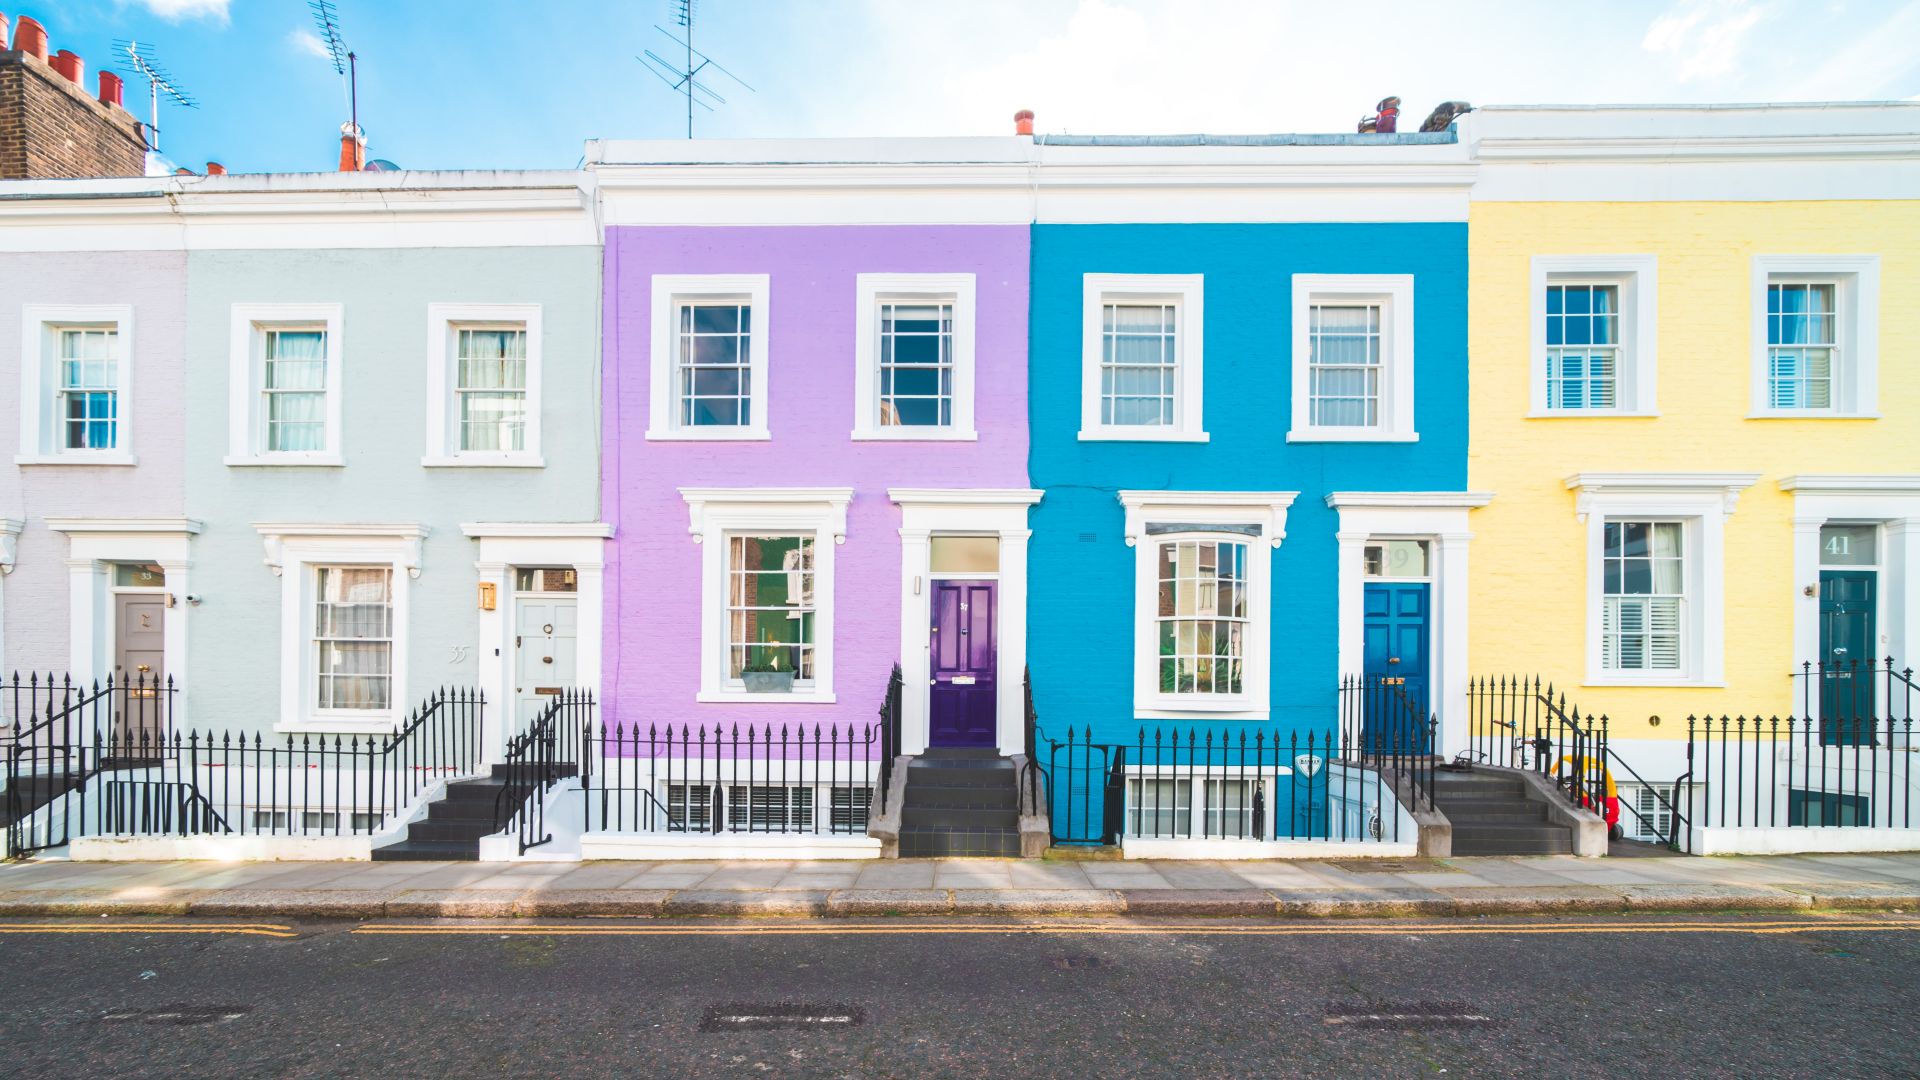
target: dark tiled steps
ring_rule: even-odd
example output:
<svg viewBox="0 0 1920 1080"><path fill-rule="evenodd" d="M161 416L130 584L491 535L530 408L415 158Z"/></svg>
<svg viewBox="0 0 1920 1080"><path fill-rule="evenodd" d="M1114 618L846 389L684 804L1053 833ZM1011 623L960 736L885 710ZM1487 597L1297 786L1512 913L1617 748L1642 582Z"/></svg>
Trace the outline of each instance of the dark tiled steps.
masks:
<svg viewBox="0 0 1920 1080"><path fill-rule="evenodd" d="M1452 825L1452 854L1457 855L1511 855L1572 853L1572 829L1550 822L1545 804L1528 798L1525 782L1518 778L1489 773L1435 773L1435 803Z"/></svg>
<svg viewBox="0 0 1920 1080"><path fill-rule="evenodd" d="M910 762L905 783L899 853L901 857L1019 857L1017 777L1010 761L989 749L932 749Z"/></svg>
<svg viewBox="0 0 1920 1080"><path fill-rule="evenodd" d="M495 765L491 776L449 784L444 798L429 805L426 818L409 824L406 840L373 850L372 858L377 861L478 861L480 838L498 831L495 826L496 806L501 792L506 788L506 766ZM571 766L563 770L571 776Z"/></svg>

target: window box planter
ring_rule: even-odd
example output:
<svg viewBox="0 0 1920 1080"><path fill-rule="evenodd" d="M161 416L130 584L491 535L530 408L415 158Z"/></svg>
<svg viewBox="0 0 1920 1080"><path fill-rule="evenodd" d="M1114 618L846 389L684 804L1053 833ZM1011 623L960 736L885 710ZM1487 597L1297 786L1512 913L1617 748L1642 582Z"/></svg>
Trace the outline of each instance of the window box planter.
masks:
<svg viewBox="0 0 1920 1080"><path fill-rule="evenodd" d="M746 671L741 674L745 690L750 693L768 693L787 694L792 692L794 680L794 671Z"/></svg>

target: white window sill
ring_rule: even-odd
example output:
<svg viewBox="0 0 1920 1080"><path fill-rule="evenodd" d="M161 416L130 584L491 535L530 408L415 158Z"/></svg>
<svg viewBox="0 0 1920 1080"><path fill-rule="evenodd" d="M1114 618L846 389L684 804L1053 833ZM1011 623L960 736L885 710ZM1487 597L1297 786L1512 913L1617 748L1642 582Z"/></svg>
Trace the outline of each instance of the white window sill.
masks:
<svg viewBox="0 0 1920 1080"><path fill-rule="evenodd" d="M316 717L300 720L277 722L272 730L277 734L393 734L397 728L397 719L390 713L377 713L365 718L346 718Z"/></svg>
<svg viewBox="0 0 1920 1080"><path fill-rule="evenodd" d="M223 464L230 467L308 467L331 468L345 467L344 459L340 454L281 454L237 457L231 456L223 458Z"/></svg>
<svg viewBox="0 0 1920 1080"><path fill-rule="evenodd" d="M978 436L976 431L926 426L863 430L856 430L851 433L851 440L858 441L909 442L946 442L977 441Z"/></svg>
<svg viewBox="0 0 1920 1080"><path fill-rule="evenodd" d="M1205 443L1210 441L1210 435L1204 431L1191 432L1169 427L1142 427L1098 428L1080 431L1078 437L1080 441L1153 442L1174 442Z"/></svg>
<svg viewBox="0 0 1920 1080"><path fill-rule="evenodd" d="M769 431L763 428L740 428L714 427L695 429L671 429L667 430L649 429L644 436L647 441L769 441L771 437Z"/></svg>
<svg viewBox="0 0 1920 1080"><path fill-rule="evenodd" d="M1287 443L1344 442L1407 443L1417 442L1419 438L1417 433L1388 432L1375 429L1335 429L1310 428L1298 431L1289 431L1286 437Z"/></svg>
<svg viewBox="0 0 1920 1080"><path fill-rule="evenodd" d="M1787 420L1876 420L1881 418L1879 413L1858 413L1833 410L1765 410L1750 412L1746 418L1756 420L1780 419Z"/></svg>
<svg viewBox="0 0 1920 1080"><path fill-rule="evenodd" d="M429 456L421 458L422 467L433 468L515 468L536 469L545 467L544 457L510 454L469 453L446 456Z"/></svg>
<svg viewBox="0 0 1920 1080"><path fill-rule="evenodd" d="M836 697L831 691L807 690L788 693L750 693L743 690L723 690L715 692L702 691L696 695L696 702L703 703L831 704L836 702Z"/></svg>
<svg viewBox="0 0 1920 1080"><path fill-rule="evenodd" d="M1215 719L1268 720L1270 710L1243 696L1222 701L1203 701L1161 695L1135 701L1135 719L1161 719L1176 720L1200 718Z"/></svg>
<svg viewBox="0 0 1920 1080"><path fill-rule="evenodd" d="M15 455L15 465L28 466L54 465L61 466L134 466L137 460L131 453L119 452L72 452L60 454Z"/></svg>
<svg viewBox="0 0 1920 1080"><path fill-rule="evenodd" d="M1725 688L1724 680L1709 680L1681 675L1666 675L1648 676L1608 673L1590 673L1583 685L1591 687L1703 688Z"/></svg>
<svg viewBox="0 0 1920 1080"><path fill-rule="evenodd" d="M1526 419L1591 419L1614 418L1655 418L1661 415L1658 411L1646 411L1611 409L1561 409L1557 410L1538 410L1527 412Z"/></svg>

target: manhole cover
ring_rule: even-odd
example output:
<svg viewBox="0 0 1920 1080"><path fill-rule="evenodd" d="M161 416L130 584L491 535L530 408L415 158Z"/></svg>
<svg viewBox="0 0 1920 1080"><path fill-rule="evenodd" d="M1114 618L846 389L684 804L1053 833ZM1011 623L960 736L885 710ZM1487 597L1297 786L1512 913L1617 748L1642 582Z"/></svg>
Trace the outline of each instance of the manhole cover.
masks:
<svg viewBox="0 0 1920 1080"><path fill-rule="evenodd" d="M179 1005L116 1011L103 1014L100 1018L101 1022L140 1023L152 1025L189 1026L232 1021L246 1016L253 1008L246 1005Z"/></svg>
<svg viewBox="0 0 1920 1080"><path fill-rule="evenodd" d="M1323 1021L1326 1026L1369 1029L1435 1029L1491 1026L1497 1022L1494 1017L1462 1002L1368 1003L1350 1005L1328 1005Z"/></svg>
<svg viewBox="0 0 1920 1080"><path fill-rule="evenodd" d="M795 1030L844 1028L862 1025L865 1012L860 1008L838 1004L780 1003L737 1003L711 1007L706 1011L699 1029L705 1032L788 1029Z"/></svg>
<svg viewBox="0 0 1920 1080"><path fill-rule="evenodd" d="M1460 872L1457 868L1436 859L1417 858L1407 859L1365 858L1361 859L1328 860L1327 864L1348 873L1365 874Z"/></svg>
<svg viewBox="0 0 1920 1080"><path fill-rule="evenodd" d="M1064 970L1081 970L1102 969L1110 966L1107 960L1094 956L1086 955L1054 957L1050 963L1056 968Z"/></svg>

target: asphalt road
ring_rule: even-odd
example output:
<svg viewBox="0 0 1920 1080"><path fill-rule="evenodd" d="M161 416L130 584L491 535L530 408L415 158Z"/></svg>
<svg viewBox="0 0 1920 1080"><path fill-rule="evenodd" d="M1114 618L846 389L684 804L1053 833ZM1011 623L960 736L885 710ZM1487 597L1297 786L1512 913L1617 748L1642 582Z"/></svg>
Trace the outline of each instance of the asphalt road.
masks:
<svg viewBox="0 0 1920 1080"><path fill-rule="evenodd" d="M542 924L375 923L258 924L253 934L211 921L87 920L0 923L0 1074L12 1076L835 1076L1074 1077L1135 1076L1920 1076L1920 918L1860 916L1598 918L1379 923L1225 921L1171 927L1083 920L1042 931L969 920L635 924L596 920Z"/></svg>

